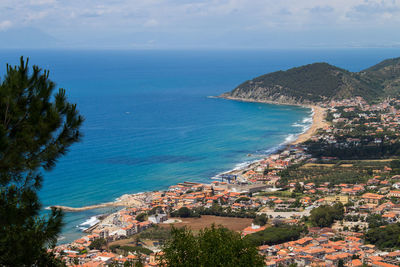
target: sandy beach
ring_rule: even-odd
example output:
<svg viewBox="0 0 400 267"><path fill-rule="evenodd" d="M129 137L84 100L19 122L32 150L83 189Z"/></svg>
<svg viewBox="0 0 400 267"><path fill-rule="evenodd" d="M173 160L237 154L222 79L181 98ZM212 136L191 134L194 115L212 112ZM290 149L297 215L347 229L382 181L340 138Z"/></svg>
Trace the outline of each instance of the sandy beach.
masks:
<svg viewBox="0 0 400 267"><path fill-rule="evenodd" d="M317 106L308 106L313 109L313 117L312 124L309 129L305 132L299 135L297 139L293 142L290 144L298 144L302 143L306 141L310 138L316 133L318 129L324 128L327 124L325 120L325 114L326 110L324 108Z"/></svg>
<svg viewBox="0 0 400 267"><path fill-rule="evenodd" d="M297 105L309 108L313 109L313 114L312 123L309 129L303 133L302 133L293 141L285 145L285 147L292 145L297 145L302 143L306 141L312 137L319 129L323 128L328 125L325 120L326 109L319 106L311 105ZM226 172L226 174L235 175L239 175L246 171L253 169L259 165L261 161L265 160L267 157L266 158L255 161L248 165L242 168L233 170ZM275 104L280 105L281 103L270 101L251 101L253 100L248 101L239 99L227 98L231 100L249 102L257 102L262 103ZM297 104L289 104L291 105L295 105Z"/></svg>
<svg viewBox="0 0 400 267"><path fill-rule="evenodd" d="M325 115L326 109L319 106L293 103L285 103L274 101L262 100L264 101L249 99L244 99L232 97L225 97L217 96L217 98L222 98L230 100L246 102L264 103L269 104L281 105L300 106L310 108L313 110L313 119L312 124L308 130L297 137L298 138L289 144L295 145L302 143L306 141L315 134L318 129L324 128L327 124L325 120Z"/></svg>

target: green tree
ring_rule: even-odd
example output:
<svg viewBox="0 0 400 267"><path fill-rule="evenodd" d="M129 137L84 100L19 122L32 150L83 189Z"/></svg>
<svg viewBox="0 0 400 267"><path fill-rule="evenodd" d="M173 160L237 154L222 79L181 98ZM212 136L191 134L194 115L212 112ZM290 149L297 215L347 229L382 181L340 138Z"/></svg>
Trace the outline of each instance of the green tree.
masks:
<svg viewBox="0 0 400 267"><path fill-rule="evenodd" d="M253 223L256 225L263 226L267 223L268 219L269 218L265 215L267 214L261 214L263 215L258 215L253 219Z"/></svg>
<svg viewBox="0 0 400 267"><path fill-rule="evenodd" d="M181 207L178 211L178 216L182 218L186 218L191 216L191 210L189 208L185 207Z"/></svg>
<svg viewBox="0 0 400 267"><path fill-rule="evenodd" d="M383 217L379 214L369 214L366 219L366 221L368 224L369 228L376 228L381 226L389 224L382 218Z"/></svg>
<svg viewBox="0 0 400 267"><path fill-rule="evenodd" d="M192 266L201 266L199 260L199 248L197 239L190 230L184 228L180 229L176 228L171 228L171 238L165 244L163 248L164 255L162 257L162 261L166 261L164 262L167 263L167 266L177 266L175 267L184 266L189 266L189 264Z"/></svg>
<svg viewBox="0 0 400 267"><path fill-rule="evenodd" d="M146 220L147 214L145 213L142 213L138 214L135 218L137 221L142 222Z"/></svg>
<svg viewBox="0 0 400 267"><path fill-rule="evenodd" d="M296 183L294 191L296 193L303 193L304 189L300 184L301 183L297 182Z"/></svg>
<svg viewBox="0 0 400 267"><path fill-rule="evenodd" d="M155 206L157 207L153 207L148 213L149 215L160 214L158 213L163 213L163 210L161 206Z"/></svg>
<svg viewBox="0 0 400 267"><path fill-rule="evenodd" d="M365 237L366 241L377 246L380 249L398 249L400 246L400 223L396 223L394 224L389 224L382 228L380 227L369 229L365 235Z"/></svg>
<svg viewBox="0 0 400 267"><path fill-rule="evenodd" d="M250 235L246 235L245 239L255 246L266 245L273 245L280 244L285 242L299 239L302 234L307 232L307 228L302 226L297 225L293 226L283 224L281 225L267 228L263 230Z"/></svg>
<svg viewBox="0 0 400 267"><path fill-rule="evenodd" d="M293 208L298 208L302 206L302 205L299 199L296 199L295 202L294 202L288 207Z"/></svg>
<svg viewBox="0 0 400 267"><path fill-rule="evenodd" d="M47 171L54 167L57 159L66 153L69 147L80 139L81 135L79 129L83 121L74 104L69 103L66 98L65 90L61 89L54 94L55 85L49 78L49 73L34 65L30 73L27 62L21 56L20 65L14 67L7 65L6 74L0 85L0 265L9 266L33 265L42 266L51 266L57 263L52 256L46 252L46 248L54 246L62 226L62 211L54 209L43 217L39 213L42 207L36 192L42 187L42 171Z"/></svg>
<svg viewBox="0 0 400 267"><path fill-rule="evenodd" d="M93 240L89 246L90 249L95 249L99 250L103 248L107 243L107 242L104 238L101 238Z"/></svg>
<svg viewBox="0 0 400 267"><path fill-rule="evenodd" d="M314 209L311 211L310 220L314 226L323 227L330 227L336 219L337 220L341 220L343 219L344 209L342 203L338 203L332 206L327 205L323 205L319 207Z"/></svg>
<svg viewBox="0 0 400 267"><path fill-rule="evenodd" d="M245 239L241 238L240 234L234 232L222 227L215 227L214 225L209 228L205 228L196 236L189 230L185 228L181 229L172 228L172 239L167 242L163 248L164 254L161 259L168 266L229 266L263 266L263 257L258 254L257 248Z"/></svg>

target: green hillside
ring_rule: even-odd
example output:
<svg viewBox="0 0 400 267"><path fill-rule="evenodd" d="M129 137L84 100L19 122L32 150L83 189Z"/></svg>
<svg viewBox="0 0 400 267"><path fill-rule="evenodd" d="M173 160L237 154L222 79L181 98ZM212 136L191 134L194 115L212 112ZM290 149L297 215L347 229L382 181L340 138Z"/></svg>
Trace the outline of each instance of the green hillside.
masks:
<svg viewBox="0 0 400 267"><path fill-rule="evenodd" d="M400 90L400 58L396 58L390 59L385 60L380 63L360 72L363 77L372 83L376 83L379 86L381 86L384 93L384 95L395 96L399 94Z"/></svg>
<svg viewBox="0 0 400 267"><path fill-rule="evenodd" d="M400 90L400 58L384 61L372 67L358 73L351 72L331 65L326 63L316 63L290 69L286 71L279 71L263 75L241 84L231 92L223 94L221 97L241 99L245 100L270 101L293 104L297 103L306 104L322 102L334 99L343 99L361 96L365 99L370 102L385 96L398 94Z"/></svg>

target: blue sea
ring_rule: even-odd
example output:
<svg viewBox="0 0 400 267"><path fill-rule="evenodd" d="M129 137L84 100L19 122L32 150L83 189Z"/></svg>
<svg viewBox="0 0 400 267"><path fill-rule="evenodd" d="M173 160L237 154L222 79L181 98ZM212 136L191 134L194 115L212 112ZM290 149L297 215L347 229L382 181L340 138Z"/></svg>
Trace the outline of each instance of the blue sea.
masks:
<svg viewBox="0 0 400 267"><path fill-rule="evenodd" d="M82 130L84 134L82 141L72 146L69 153L61 159L53 170L45 174L44 184L40 196L44 207L52 205L64 205L76 207L112 201L123 194L163 189L170 185L185 181L210 182L211 177L272 152L280 145L292 139L309 126L311 113L310 109L300 107L240 102L209 98L231 90L241 83L262 74L315 62L327 62L352 71L358 71L387 58L400 56L400 49L365 49L303 50L217 51L111 51L67 50L0 50L1 75L3 77L6 63L17 64L21 55L29 58L30 62L50 71L50 78L67 91L69 100L76 103L85 120ZM95 215L110 211L109 208L75 213L66 213L65 224L60 242L69 242L82 235L82 230L95 220Z"/></svg>

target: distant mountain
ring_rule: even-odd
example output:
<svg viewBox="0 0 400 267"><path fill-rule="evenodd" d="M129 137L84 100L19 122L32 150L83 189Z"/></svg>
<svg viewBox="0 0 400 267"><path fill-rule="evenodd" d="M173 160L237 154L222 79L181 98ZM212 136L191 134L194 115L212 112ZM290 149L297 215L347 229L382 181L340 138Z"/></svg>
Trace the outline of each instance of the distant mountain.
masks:
<svg viewBox="0 0 400 267"><path fill-rule="evenodd" d="M268 101L285 104L308 104L319 103L335 99L344 99L359 96L363 97L367 101L372 102L383 97L397 95L400 91L400 58L386 60L374 66L360 72L351 72L326 63L316 63L290 69L286 71L279 71L263 75L241 84L232 91L221 95L221 97L235 99L253 101Z"/></svg>

